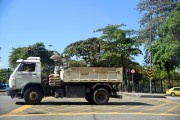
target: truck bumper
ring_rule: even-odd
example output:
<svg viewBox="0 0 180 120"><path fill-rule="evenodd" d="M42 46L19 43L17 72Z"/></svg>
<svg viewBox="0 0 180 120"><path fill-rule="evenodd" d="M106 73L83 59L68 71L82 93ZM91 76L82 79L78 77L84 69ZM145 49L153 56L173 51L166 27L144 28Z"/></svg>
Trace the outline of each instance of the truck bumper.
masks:
<svg viewBox="0 0 180 120"><path fill-rule="evenodd" d="M18 97L22 96L20 94L20 90L16 89L9 88L8 90L7 88L7 95L10 96L12 97L10 98ZM19 94L18 95L18 93L19 93Z"/></svg>

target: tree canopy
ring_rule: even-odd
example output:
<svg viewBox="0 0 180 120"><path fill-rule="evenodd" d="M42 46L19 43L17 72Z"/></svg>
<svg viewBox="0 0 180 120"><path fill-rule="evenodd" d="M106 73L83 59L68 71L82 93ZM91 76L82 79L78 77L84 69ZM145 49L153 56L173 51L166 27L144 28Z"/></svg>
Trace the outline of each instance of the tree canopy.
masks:
<svg viewBox="0 0 180 120"><path fill-rule="evenodd" d="M146 63L149 63L150 61L150 57L149 53L151 48L149 47L152 45L153 41L155 41L159 34L158 33L158 29L163 23L165 21L168 19L170 13L175 10L176 6L176 5L180 0L140 0L136 8L139 12L139 13L143 15L140 21L139 20L140 26L139 34L138 38L145 44L146 53L145 58ZM150 39L151 36L151 41Z"/></svg>
<svg viewBox="0 0 180 120"><path fill-rule="evenodd" d="M97 56L95 47L97 39L98 38L89 38L85 40L82 40L72 43L67 46L66 47L64 50L63 54L69 58L72 57L76 57L82 59L87 63L85 64L91 64L91 66L97 66L97 60L96 56Z"/></svg>
<svg viewBox="0 0 180 120"><path fill-rule="evenodd" d="M115 67L122 67L125 62L130 60L130 57L140 54L141 52L139 49L135 39L131 38L127 38L126 36L130 34L132 34L135 32L132 30L123 30L119 28L123 25L109 25L105 27L97 30L94 32L101 32L104 34L98 38L90 38L86 40L83 40L72 43L65 48L64 53L66 55L69 57L73 57L74 56L79 57L85 61L91 66L96 66ZM100 44L100 49L99 54L96 50L96 45L97 43Z"/></svg>
<svg viewBox="0 0 180 120"><path fill-rule="evenodd" d="M166 71L167 73L167 79L169 84L168 85L169 89L171 87L170 82L170 76L171 78L170 72L175 69L179 67L180 67L180 39L179 35L180 31L180 3L178 4L177 5L176 10L170 14L169 18L165 21L159 29L158 33L159 37L158 39L152 47L153 58L153 62L156 68L162 71Z"/></svg>

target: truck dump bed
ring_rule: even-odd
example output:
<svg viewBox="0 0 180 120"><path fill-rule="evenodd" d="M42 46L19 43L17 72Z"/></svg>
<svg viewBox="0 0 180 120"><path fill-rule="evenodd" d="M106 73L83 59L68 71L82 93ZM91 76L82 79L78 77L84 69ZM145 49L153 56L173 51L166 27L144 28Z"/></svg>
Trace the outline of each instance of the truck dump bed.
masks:
<svg viewBox="0 0 180 120"><path fill-rule="evenodd" d="M91 67L74 67L70 68L64 71L63 80L65 82L111 82L111 83L113 82L118 83L122 82L123 79L122 68L113 68Z"/></svg>

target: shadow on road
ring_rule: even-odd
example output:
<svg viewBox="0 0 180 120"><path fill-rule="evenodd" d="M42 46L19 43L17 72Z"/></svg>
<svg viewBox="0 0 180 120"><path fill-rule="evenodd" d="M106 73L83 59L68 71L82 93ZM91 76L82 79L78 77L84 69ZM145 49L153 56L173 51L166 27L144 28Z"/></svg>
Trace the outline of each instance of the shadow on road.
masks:
<svg viewBox="0 0 180 120"><path fill-rule="evenodd" d="M42 102L39 104L37 105L94 105L96 104L92 104L87 102ZM143 105L148 106L154 106L151 104L140 102L110 102L104 105L108 106L107 105L113 106L111 105L128 105L133 106L131 105L139 106ZM16 102L17 105L26 105L26 103L24 102Z"/></svg>

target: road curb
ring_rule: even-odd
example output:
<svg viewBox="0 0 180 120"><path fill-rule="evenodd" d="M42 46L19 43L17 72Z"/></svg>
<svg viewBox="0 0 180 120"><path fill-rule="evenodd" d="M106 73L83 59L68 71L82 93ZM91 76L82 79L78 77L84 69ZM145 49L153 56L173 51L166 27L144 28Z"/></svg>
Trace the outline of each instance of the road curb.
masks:
<svg viewBox="0 0 180 120"><path fill-rule="evenodd" d="M148 94L144 93L124 93L124 95L129 96L135 97L148 98L166 98L165 94L152 94L148 93L150 94L146 93Z"/></svg>
<svg viewBox="0 0 180 120"><path fill-rule="evenodd" d="M0 92L0 96L7 96L7 92L1 91Z"/></svg>

